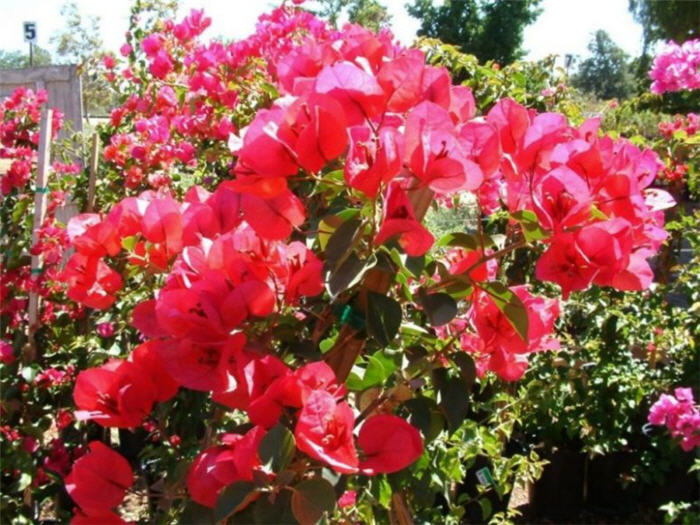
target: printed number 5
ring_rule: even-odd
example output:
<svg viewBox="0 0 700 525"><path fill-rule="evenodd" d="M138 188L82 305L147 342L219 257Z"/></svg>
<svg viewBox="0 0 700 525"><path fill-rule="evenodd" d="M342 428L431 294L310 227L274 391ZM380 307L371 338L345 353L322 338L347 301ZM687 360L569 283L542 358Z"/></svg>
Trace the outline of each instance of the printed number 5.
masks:
<svg viewBox="0 0 700 525"><path fill-rule="evenodd" d="M25 41L33 42L36 38L36 24L33 22L25 22L24 25L24 33Z"/></svg>

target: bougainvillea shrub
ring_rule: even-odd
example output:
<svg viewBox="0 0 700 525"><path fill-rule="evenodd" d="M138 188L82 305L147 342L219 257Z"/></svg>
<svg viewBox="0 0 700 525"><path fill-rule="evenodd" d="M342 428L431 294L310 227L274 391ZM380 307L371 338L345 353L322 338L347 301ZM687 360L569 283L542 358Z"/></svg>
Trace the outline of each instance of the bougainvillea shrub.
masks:
<svg viewBox="0 0 700 525"><path fill-rule="evenodd" d="M377 35L351 24L336 32L304 10L288 4L263 17L254 36L231 45L198 40L209 19L196 10L179 23L161 21L152 32L134 28L120 54L103 62L125 99L101 133L105 143L100 211L72 217L63 231L72 249L60 275L67 299L92 313L68 348L78 357L66 381L73 384L70 411L52 429L50 463L67 492L54 504L56 514L79 523L106 523L129 519L313 523L325 516L353 521L462 518L476 502L486 520L491 513L489 490L502 499L517 478L534 478L542 465L535 453L504 453L519 414L505 403L509 384L525 375L532 354L560 348L554 328L567 298L592 286L639 292L650 287L654 275L648 261L665 241L664 212L675 204L668 192L651 186L662 165L655 152L600 133L597 118L575 125L560 113L536 111L508 98L481 105L468 87L454 84L447 69L430 65L422 51L398 45L387 30ZM427 210L471 197L480 220L437 238L424 224ZM505 270L520 256L535 263L517 278ZM476 468L481 472L479 487L469 485Z"/></svg>
<svg viewBox="0 0 700 525"><path fill-rule="evenodd" d="M654 63L648 75L652 80L651 93L661 94L667 92L700 89L700 38L687 41L680 45L672 41L666 44L665 48L654 58Z"/></svg>

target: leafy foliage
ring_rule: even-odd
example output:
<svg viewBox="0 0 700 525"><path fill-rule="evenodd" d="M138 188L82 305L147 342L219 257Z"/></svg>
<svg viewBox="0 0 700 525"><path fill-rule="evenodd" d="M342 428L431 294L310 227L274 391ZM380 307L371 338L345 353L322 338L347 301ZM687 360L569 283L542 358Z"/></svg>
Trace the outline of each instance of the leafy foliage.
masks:
<svg viewBox="0 0 700 525"><path fill-rule="evenodd" d="M475 55L481 62L493 60L500 64L509 64L522 57L523 30L528 25L535 21L541 12L539 8L540 0L527 0L516 2L511 2L504 0L487 1L481 0L463 0L457 1L447 0L437 5L429 0L416 0L406 6L410 15L420 20L421 24L418 35L439 39L443 42L457 46L462 52Z"/></svg>
<svg viewBox="0 0 700 525"><path fill-rule="evenodd" d="M623 50L615 44L605 31L597 30L593 36L588 46L590 56L581 62L577 72L572 79L572 84L585 92L590 92L602 99L609 99L614 98L623 99L629 96L631 92L631 78L628 70L627 57Z"/></svg>
<svg viewBox="0 0 700 525"><path fill-rule="evenodd" d="M29 53L21 51L10 51L0 50L0 69L29 67ZM46 50L38 46L34 45L33 48L33 66L41 66L50 65L52 62L51 54Z"/></svg>
<svg viewBox="0 0 700 525"><path fill-rule="evenodd" d="M629 0L629 9L636 21L643 26L645 48L659 40L673 40L679 43L697 37L700 26L700 10L695 3L682 0L667 0L662 2L651 0Z"/></svg>

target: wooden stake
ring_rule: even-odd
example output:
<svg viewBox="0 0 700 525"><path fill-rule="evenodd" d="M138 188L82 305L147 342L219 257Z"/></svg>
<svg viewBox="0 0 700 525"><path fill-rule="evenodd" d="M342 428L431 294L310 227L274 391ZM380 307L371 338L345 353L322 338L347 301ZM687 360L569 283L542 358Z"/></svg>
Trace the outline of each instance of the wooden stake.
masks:
<svg viewBox="0 0 700 525"><path fill-rule="evenodd" d="M40 129L35 196L35 203L32 238L32 247L38 242L38 231L44 220L46 209L46 198L48 191L48 170L50 162L50 150L52 126L52 109L47 108L43 111L40 123ZM25 350L24 359L27 364L36 361L36 343L34 338L38 325L39 295L33 291L29 293L28 310L28 340ZM31 281L37 281L41 270L41 255L31 255Z"/></svg>
<svg viewBox="0 0 700 525"><path fill-rule="evenodd" d="M89 182L86 207L86 212L92 212L94 208L95 195L96 189L96 179L99 157L99 142L97 133L94 133L92 137L89 170Z"/></svg>

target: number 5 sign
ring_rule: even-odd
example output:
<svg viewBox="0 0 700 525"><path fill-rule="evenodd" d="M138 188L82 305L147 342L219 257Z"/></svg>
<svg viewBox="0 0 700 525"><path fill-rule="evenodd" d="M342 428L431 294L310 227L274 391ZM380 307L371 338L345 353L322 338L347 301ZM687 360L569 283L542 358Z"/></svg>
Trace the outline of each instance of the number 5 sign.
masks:
<svg viewBox="0 0 700 525"><path fill-rule="evenodd" d="M37 39L37 33L36 22L24 22L23 27L24 41L31 43L36 43Z"/></svg>

